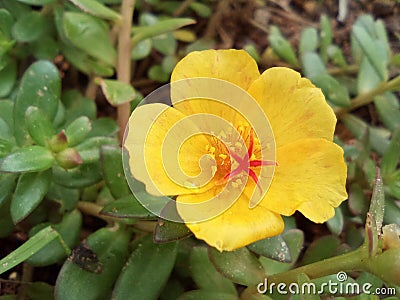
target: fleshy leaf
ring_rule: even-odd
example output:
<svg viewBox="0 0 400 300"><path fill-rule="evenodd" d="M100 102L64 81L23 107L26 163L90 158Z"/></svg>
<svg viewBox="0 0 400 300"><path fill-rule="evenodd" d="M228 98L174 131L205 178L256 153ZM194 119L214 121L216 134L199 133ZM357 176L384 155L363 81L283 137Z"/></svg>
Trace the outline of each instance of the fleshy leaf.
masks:
<svg viewBox="0 0 400 300"><path fill-rule="evenodd" d="M304 265L312 263L333 256L341 241L335 236L331 236L327 235L320 238L311 243L311 245L307 249L300 264Z"/></svg>
<svg viewBox="0 0 400 300"><path fill-rule="evenodd" d="M322 14L320 20L321 31L320 34L320 43L321 55L322 59L326 62L327 58L327 50L328 46L332 44L333 35L332 30L331 24L330 23L330 19L324 14Z"/></svg>
<svg viewBox="0 0 400 300"><path fill-rule="evenodd" d="M42 112L39 108L34 106L30 106L26 111L26 121L29 133L32 138L38 145L42 146L46 146L47 140L51 138L54 134L54 129L52 124L46 114Z"/></svg>
<svg viewBox="0 0 400 300"><path fill-rule="evenodd" d="M207 248L203 247L193 247L190 257L190 269L192 277L196 284L200 289L205 290L212 292L226 293L235 295L237 294L236 289L233 283L228 279L224 277L216 270L214 266L211 262L208 256L207 252Z"/></svg>
<svg viewBox="0 0 400 300"><path fill-rule="evenodd" d="M132 195L127 196L123 197L112 202L107 205L102 209L101 214L110 216L118 218L127 218L150 219L154 219L157 217L154 215L140 204L138 200Z"/></svg>
<svg viewBox="0 0 400 300"><path fill-rule="evenodd" d="M72 147L82 142L90 131L91 129L91 123L88 117L84 116L82 116L73 121L65 130L65 134L67 138L68 146Z"/></svg>
<svg viewBox="0 0 400 300"><path fill-rule="evenodd" d="M301 33L300 41L299 50L301 54L307 52L312 52L316 50L318 46L318 34L316 29L311 27L306 27Z"/></svg>
<svg viewBox="0 0 400 300"><path fill-rule="evenodd" d="M386 151L383 155L381 163L381 167L382 173L383 176L388 175L395 171L400 159L400 127L399 127L397 128L396 128L392 135L390 143L387 150Z"/></svg>
<svg viewBox="0 0 400 300"><path fill-rule="evenodd" d="M103 174L104 179L112 195L116 198L120 198L127 195L131 194L130 190L125 177L122 162L122 151L119 146L109 145L105 145L100 148L101 158L101 163Z"/></svg>
<svg viewBox="0 0 400 300"><path fill-rule="evenodd" d="M376 44L377 42L371 36L367 31L367 30L359 25L353 25L352 31L353 35L359 44L362 50L368 59L377 74L382 81L386 80L388 76L388 73L386 65L387 62L385 58L380 55L379 50Z"/></svg>
<svg viewBox="0 0 400 300"><path fill-rule="evenodd" d="M56 115L58 108L61 90L61 79L57 68L51 63L47 61L37 61L26 70L22 78L14 107L14 118L15 136L19 145L23 145L28 143L27 135L29 136L26 128L25 115L26 111L29 106L37 106L52 122Z"/></svg>
<svg viewBox="0 0 400 300"><path fill-rule="evenodd" d="M156 226L154 234L154 241L157 243L165 243L175 241L187 237L191 235L191 231L186 227L184 223L180 223L161 219L159 219Z"/></svg>
<svg viewBox="0 0 400 300"><path fill-rule="evenodd" d="M0 171L7 172L35 172L45 170L50 168L54 162L54 158L51 152L46 148L39 146L25 146L27 147L20 148L10 154L0 161Z"/></svg>
<svg viewBox="0 0 400 300"><path fill-rule="evenodd" d="M271 24L270 29L270 33L268 37L269 42L271 46L275 53L285 60L293 66L298 66L298 62L294 51L288 40L283 37L278 27Z"/></svg>
<svg viewBox="0 0 400 300"><path fill-rule="evenodd" d="M40 204L47 192L50 185L51 177L51 172L52 171L48 170L43 172L37 173L30 173L22 174L19 178L15 191L13 195L10 209L12 218L15 224L19 222L26 217Z"/></svg>
<svg viewBox="0 0 400 300"><path fill-rule="evenodd" d="M17 67L15 61L11 62L0 71L0 98L5 97L10 94L15 83L16 83L17 75Z"/></svg>
<svg viewBox="0 0 400 300"><path fill-rule="evenodd" d="M116 106L120 105L120 104L132 101L136 97L136 92L134 88L129 84L115 80L109 79L99 79L100 84L103 92L107 100L111 105Z"/></svg>
<svg viewBox="0 0 400 300"><path fill-rule="evenodd" d="M157 299L168 279L175 263L177 252L177 244L173 243L158 245L153 243L151 236L146 236L136 243L136 247L133 251L129 259L119 277L115 285L112 298L116 300L133 299Z"/></svg>
<svg viewBox="0 0 400 300"><path fill-rule="evenodd" d="M377 168L377 173L375 181L375 183L371 200L371 203L369 211L373 216L375 220L378 234L381 232L382 225L384 213L384 208L385 200L383 186L382 178L380 174L380 170L378 169Z"/></svg>
<svg viewBox="0 0 400 300"><path fill-rule="evenodd" d="M27 4L37 6L41 6L51 3L56 1L54 0L17 0L17 1Z"/></svg>
<svg viewBox="0 0 400 300"><path fill-rule="evenodd" d="M65 170L61 167L53 166L53 181L63 186L71 188L81 188L86 187L98 182L102 179L98 163L94 163L92 164L84 164L76 168L69 170Z"/></svg>
<svg viewBox="0 0 400 300"><path fill-rule="evenodd" d="M379 116L382 121L389 130L394 131L396 127L400 127L400 110L398 106L397 97L392 93L385 93L374 98L374 103Z"/></svg>
<svg viewBox="0 0 400 300"><path fill-rule="evenodd" d="M114 65L116 61L116 51L112 45L109 36L108 27L104 22L97 18L83 13L71 12L65 12L63 18L63 26L66 36L75 46L88 54L109 65Z"/></svg>
<svg viewBox="0 0 400 300"><path fill-rule="evenodd" d="M95 0L69 0L77 6L83 11L85 12L101 18L113 21L121 20L121 16L117 13L111 9L107 7Z"/></svg>
<svg viewBox="0 0 400 300"><path fill-rule="evenodd" d="M16 184L17 174L1 174L0 172L0 183L1 181L0 190L0 208L3 204L14 190Z"/></svg>
<svg viewBox="0 0 400 300"><path fill-rule="evenodd" d="M292 259L289 248L282 236L280 235L277 236L261 240L257 242L253 243L248 246L247 245L248 249L258 254L278 261L285 262L291 262Z"/></svg>
<svg viewBox="0 0 400 300"><path fill-rule="evenodd" d="M196 300L200 299L215 300L236 300L238 299L236 295L234 295L227 293L223 293L214 291L202 290L193 290L188 292L187 292L180 296L178 300Z"/></svg>
<svg viewBox="0 0 400 300"><path fill-rule="evenodd" d="M44 32L46 25L46 21L43 14L33 11L18 19L12 28L12 32L13 36L17 41L22 42L31 42L37 39Z"/></svg>
<svg viewBox="0 0 400 300"><path fill-rule="evenodd" d="M63 241L63 243L57 240L53 241L45 247L31 256L27 261L30 264L34 266L45 266L57 263L62 259L66 258L67 254L65 250L65 245L71 248L73 246L77 243L82 223L82 217L79 211L76 210L64 216L60 223L51 226L60 234ZM30 236L34 235L38 231L35 227L30 231Z"/></svg>
<svg viewBox="0 0 400 300"><path fill-rule="evenodd" d="M109 298L114 283L120 272L124 264L128 254L128 246L130 238L130 234L122 228L102 228L89 236L87 240L88 248L94 253L89 257L84 256L90 251L75 251L71 257L65 261L58 276L56 283L56 292L55 297L60 300L67 299L94 299ZM95 269L90 269L90 259L95 260ZM86 269L83 268L86 261L88 265ZM72 284L74 288L71 289Z"/></svg>
<svg viewBox="0 0 400 300"><path fill-rule="evenodd" d="M330 230L333 234L338 235L342 232L344 224L344 219L342 211L340 207L336 207L338 208L335 208L335 216L327 221L327 225Z"/></svg>
<svg viewBox="0 0 400 300"><path fill-rule="evenodd" d="M210 247L209 250L209 255L210 259L218 271L233 282L247 286L252 286L264 281L265 274L264 270L262 266L255 256L246 248L241 248L234 251L228 252L219 252L215 249Z"/></svg>
<svg viewBox="0 0 400 300"><path fill-rule="evenodd" d="M158 22L152 25L150 25L135 27L131 30L134 35L132 41L135 46L139 42L147 38L153 37L175 30L188 25L196 23L193 19L185 18L171 18L173 19L163 20Z"/></svg>

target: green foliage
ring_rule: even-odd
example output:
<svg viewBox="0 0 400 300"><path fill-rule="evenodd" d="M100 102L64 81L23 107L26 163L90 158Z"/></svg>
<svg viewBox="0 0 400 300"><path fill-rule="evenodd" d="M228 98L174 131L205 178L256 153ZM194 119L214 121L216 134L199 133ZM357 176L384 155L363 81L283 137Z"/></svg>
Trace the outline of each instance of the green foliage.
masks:
<svg viewBox="0 0 400 300"><path fill-rule="evenodd" d="M144 207L132 194L127 183L123 167L118 125L110 107L130 103L133 109L148 90L146 84L168 82L175 65L186 53L225 45L210 33L204 34L200 30L218 14L218 2L205 0L189 1L136 1L134 23L130 29L130 61L124 62L135 67L134 86L119 80L117 35L122 19L121 0L0 0L0 236L5 243L16 240L17 232L26 234L27 240L0 261L0 275L24 262L33 268L62 264L55 286L39 281L30 283L26 291L31 299L140 299L287 299L281 295L261 295L254 290L266 278L288 278L300 284L318 284L337 279L334 275L306 272L314 262L319 268L345 266L346 257L330 265L325 261L352 250L367 263L363 273L350 282L371 283L374 287L393 286L400 292L398 276L399 249L382 249L380 224L400 224L400 107L398 98L399 84L399 54L393 53L384 23L368 15L359 16L351 27L349 50L335 43L333 22L327 15L321 15L318 27L304 27L300 33L298 48L277 25L270 25L268 36L262 37L279 62L299 70L321 89L338 118L340 137L335 140L343 149L348 168L348 186L349 200L335 209L335 216L326 223L325 231L304 232L307 226L299 222L299 229L293 219L280 236L262 240L232 252L219 252L195 238L184 224L160 219ZM263 67L263 48L249 36L241 45ZM376 180L376 165L380 165L381 181ZM376 299L363 293L353 299ZM143 82L135 82L137 73L142 76ZM310 295L302 295L303 299L319 299ZM104 94L96 93L97 84ZM367 227L362 228L368 214Z"/></svg>

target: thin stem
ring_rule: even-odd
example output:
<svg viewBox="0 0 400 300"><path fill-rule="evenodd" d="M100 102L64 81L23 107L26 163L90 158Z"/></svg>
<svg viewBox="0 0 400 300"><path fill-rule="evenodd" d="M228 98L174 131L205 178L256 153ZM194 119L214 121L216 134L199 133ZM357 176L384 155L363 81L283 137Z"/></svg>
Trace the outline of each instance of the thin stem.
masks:
<svg viewBox="0 0 400 300"><path fill-rule="evenodd" d="M118 36L118 51L117 74L117 79L122 82L129 84L131 79L131 50L132 46L131 39L131 34L132 20L135 2L135 0L123 0L121 7L121 14L122 16L121 25ZM122 141L125 128L129 118L130 114L130 106L129 102L122 104L118 106L118 123L120 131L119 133L120 141Z"/></svg>
<svg viewBox="0 0 400 300"><path fill-rule="evenodd" d="M110 223L115 221L115 219L114 218L103 215L100 214L100 213L103 208L103 207L94 203L90 202L83 201L79 201L77 205L77 208L82 212L85 214L93 216L104 220L105 221Z"/></svg>
<svg viewBox="0 0 400 300"><path fill-rule="evenodd" d="M354 251L320 261L307 265L290 270L289 271L273 275L268 277L268 284L273 283L277 284L282 282L288 284L296 282L299 274L304 273L312 279L322 277L328 275L337 273L341 271L351 271L362 270L366 269L366 263L369 258L368 248L364 245Z"/></svg>
<svg viewBox="0 0 400 300"><path fill-rule="evenodd" d="M177 17L181 15L189 6L194 0L185 0L178 8L173 14L174 17Z"/></svg>
<svg viewBox="0 0 400 300"><path fill-rule="evenodd" d="M85 97L91 99L96 99L97 85L95 82L95 76L91 75L89 79L89 82L85 91Z"/></svg>
<svg viewBox="0 0 400 300"><path fill-rule="evenodd" d="M357 73L359 69L359 65L350 65L345 68L339 67L333 67L328 69L328 74L335 76L342 75L356 74Z"/></svg>
<svg viewBox="0 0 400 300"><path fill-rule="evenodd" d="M29 299L28 296L28 286L26 283L28 283L32 282L33 274L33 267L27 263L25 263L27 262L23 263L23 270L22 275L21 282L24 282L26 284L21 284L21 285L18 291L17 300L22 300Z"/></svg>
<svg viewBox="0 0 400 300"><path fill-rule="evenodd" d="M366 93L361 94L354 98L351 102L350 106L345 108L341 108L335 109L335 114L339 117L340 117L353 110L368 104L374 101L374 98L378 95L383 94L384 92L392 90L398 88L400 79L400 76L397 77L388 82L381 83L379 86L372 90Z"/></svg>

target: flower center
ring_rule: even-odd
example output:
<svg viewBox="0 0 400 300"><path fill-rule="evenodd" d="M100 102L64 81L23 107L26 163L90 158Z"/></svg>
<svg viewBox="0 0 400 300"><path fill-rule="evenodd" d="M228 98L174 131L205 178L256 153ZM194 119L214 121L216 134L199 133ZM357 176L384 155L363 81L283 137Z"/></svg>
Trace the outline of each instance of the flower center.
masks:
<svg viewBox="0 0 400 300"><path fill-rule="evenodd" d="M239 126L237 130L245 142L248 145L246 153L241 157L238 153L238 149L241 149L242 144L237 141L234 141L228 137L228 141L226 143L230 149L230 151L225 147L221 147L220 142L217 142L215 147L207 145L206 149L214 158L217 164L215 172L220 177L222 176L221 180L216 182L224 183L228 180L238 179L231 183L234 187L236 182L241 180L240 177L244 174L248 174L256 184L261 194L262 192L261 186L259 180L259 175L257 175L257 168L261 166L276 166L277 162L273 161L257 159L261 151L259 143L257 138L255 138L253 128L246 126ZM232 164L235 168L231 168Z"/></svg>
<svg viewBox="0 0 400 300"><path fill-rule="evenodd" d="M224 179L228 180L235 177L240 175L243 173L247 173L256 184L261 193L262 191L261 186L259 182L259 178L254 169L261 166L274 166L278 163L274 161L256 159L255 151L255 147L254 132L253 128L250 128L248 137L249 139L249 145L247 149L247 153L242 157L233 151L230 152L232 158L236 161L237 165L235 168L224 176ZM238 128L243 137L243 134L246 130L241 130L241 126Z"/></svg>

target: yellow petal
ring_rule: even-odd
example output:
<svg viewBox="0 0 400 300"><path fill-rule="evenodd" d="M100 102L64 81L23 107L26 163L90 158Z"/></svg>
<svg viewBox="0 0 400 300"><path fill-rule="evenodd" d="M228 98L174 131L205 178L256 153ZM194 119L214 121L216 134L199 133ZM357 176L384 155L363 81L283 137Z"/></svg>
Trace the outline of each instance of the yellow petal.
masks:
<svg viewBox="0 0 400 300"><path fill-rule="evenodd" d="M344 161L342 148L335 144L323 139L303 139L277 149L277 159L278 165L275 169L274 178L265 198L259 204L277 213L285 215L291 215L297 210L313 222L320 223L324 222L334 216L334 207L339 206L341 202L348 198L345 187L347 168Z"/></svg>
<svg viewBox="0 0 400 300"><path fill-rule="evenodd" d="M206 136L199 134L191 135L199 131L197 127L181 113L175 109L163 104L158 103L141 106L136 109L129 120L129 129L125 141L124 147L128 151L130 171L135 178L145 184L147 192L153 195L172 195L192 193L201 191L199 182L207 183L212 176L211 167L215 161L206 158L207 152L204 148L209 142Z"/></svg>
<svg viewBox="0 0 400 300"><path fill-rule="evenodd" d="M190 53L178 63L172 73L171 82L183 79L198 77L207 77L225 80L237 85L245 90L249 88L250 84L260 76L257 65L253 58L246 52L242 50L232 50L209 50L192 52Z"/></svg>
<svg viewBox="0 0 400 300"><path fill-rule="evenodd" d="M249 244L262 239L280 234L283 230L284 224L281 216L261 206L250 209L248 205L249 199L243 194L228 210L213 218L206 221L195 223L187 223L188 228L192 231L197 238L203 240L208 244L216 248L220 251L231 251L245 246ZM177 198L185 198L196 197L196 195L184 195ZM185 220L185 216L180 213L181 217Z"/></svg>
<svg viewBox="0 0 400 300"><path fill-rule="evenodd" d="M336 122L336 118L334 113L330 106L326 103L323 93L319 88L314 87L308 79L302 78L299 73L287 68L278 67L266 70L251 86L248 91L259 103L265 112L271 124L275 136L277 148L300 139L309 138L324 138L332 141Z"/></svg>

